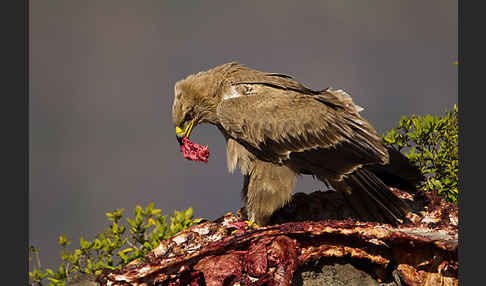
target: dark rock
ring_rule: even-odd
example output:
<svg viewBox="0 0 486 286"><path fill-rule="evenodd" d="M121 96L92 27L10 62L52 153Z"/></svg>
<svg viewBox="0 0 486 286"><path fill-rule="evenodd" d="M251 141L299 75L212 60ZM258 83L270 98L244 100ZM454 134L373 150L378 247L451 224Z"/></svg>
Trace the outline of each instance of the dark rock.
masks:
<svg viewBox="0 0 486 286"><path fill-rule="evenodd" d="M292 286L320 286L324 285L331 286L378 286L380 285L371 275L364 271L357 268L345 260L341 259L321 259L321 260L308 263L299 268L294 274Z"/></svg>

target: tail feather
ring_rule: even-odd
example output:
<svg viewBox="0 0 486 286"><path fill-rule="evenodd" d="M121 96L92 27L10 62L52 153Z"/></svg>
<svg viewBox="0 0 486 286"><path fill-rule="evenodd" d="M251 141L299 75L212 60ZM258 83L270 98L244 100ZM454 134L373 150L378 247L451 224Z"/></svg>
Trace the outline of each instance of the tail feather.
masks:
<svg viewBox="0 0 486 286"><path fill-rule="evenodd" d="M370 171L383 181L386 185L410 192L415 193L417 185L424 179L423 175L418 168L411 163L408 158L399 151L391 147L387 147L389 155L389 163L385 165L378 165L380 164L366 166L366 169Z"/></svg>
<svg viewBox="0 0 486 286"><path fill-rule="evenodd" d="M409 206L399 198L393 194L385 184L375 175L370 171L364 168L360 168L352 173L345 179L339 182L333 182L331 183L336 190L343 192L346 199L350 205L354 210L360 219L372 221L377 221L389 223L395 225L404 221L406 215L410 210Z"/></svg>

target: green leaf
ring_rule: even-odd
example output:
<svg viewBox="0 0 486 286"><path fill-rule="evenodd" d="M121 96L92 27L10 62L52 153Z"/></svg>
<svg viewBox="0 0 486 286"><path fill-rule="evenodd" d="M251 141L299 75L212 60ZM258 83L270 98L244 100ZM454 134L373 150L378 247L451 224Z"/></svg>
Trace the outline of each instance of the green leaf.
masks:
<svg viewBox="0 0 486 286"><path fill-rule="evenodd" d="M69 243L66 237L62 235L59 235L58 240L58 244L61 246L66 247Z"/></svg>

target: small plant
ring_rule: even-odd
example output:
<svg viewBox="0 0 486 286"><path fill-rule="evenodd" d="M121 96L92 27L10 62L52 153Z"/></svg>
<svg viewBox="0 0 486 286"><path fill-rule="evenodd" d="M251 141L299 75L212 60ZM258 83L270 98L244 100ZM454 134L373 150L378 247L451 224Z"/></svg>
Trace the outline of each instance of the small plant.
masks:
<svg viewBox="0 0 486 286"><path fill-rule="evenodd" d="M428 191L435 190L447 200L447 201L457 203L458 195L458 171L459 167L458 160L458 109L455 104L452 111L446 111L443 116L437 116L427 115L423 117L418 115L413 115L409 117L404 116L400 119L398 127L390 130L383 138L385 145L391 146L401 151L409 158L412 163L419 167L425 178L425 179L419 187L424 190Z"/></svg>
<svg viewBox="0 0 486 286"><path fill-rule="evenodd" d="M57 272L47 267L43 271L40 262L38 249L30 246L30 260L35 260L37 265L29 275L32 285L42 285L43 281L48 280L50 285L58 286L67 284L67 282L77 278L81 274L100 274L103 269L118 269L137 259L142 261L146 254L159 245L160 241L170 237L182 230L200 221L202 219L193 219L193 212L192 208L182 211L174 211L174 215L170 216L170 223L165 215L161 215L161 209L155 209L152 202L145 209L137 205L133 211L134 218L126 218L126 225L121 224L121 220L124 209L119 209L105 214L110 223L108 228L90 241L80 237L80 247L70 252L67 247L72 243L65 236L60 235L57 242L62 248L61 256L62 262Z"/></svg>

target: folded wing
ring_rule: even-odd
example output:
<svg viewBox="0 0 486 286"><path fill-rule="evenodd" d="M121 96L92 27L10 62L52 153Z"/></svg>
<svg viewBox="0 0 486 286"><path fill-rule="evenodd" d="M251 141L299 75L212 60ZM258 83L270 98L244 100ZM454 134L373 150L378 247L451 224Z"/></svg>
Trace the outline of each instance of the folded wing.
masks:
<svg viewBox="0 0 486 286"><path fill-rule="evenodd" d="M218 119L226 133L264 160L288 164L302 173L309 173L329 179L337 179L364 164L385 164L388 160L388 154L372 126L358 114L360 108L352 102L351 98L345 92L328 89L323 91L314 91L304 87L286 75L274 74L265 74L246 76L243 71L231 79L231 83L223 91L223 99L217 108Z"/></svg>

